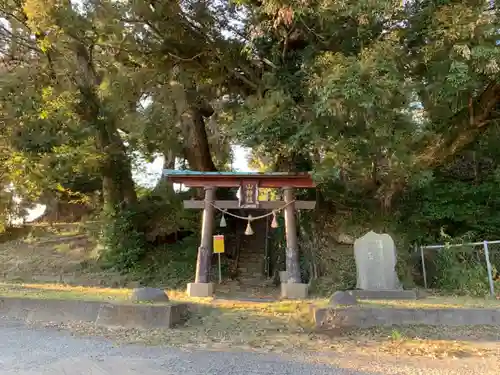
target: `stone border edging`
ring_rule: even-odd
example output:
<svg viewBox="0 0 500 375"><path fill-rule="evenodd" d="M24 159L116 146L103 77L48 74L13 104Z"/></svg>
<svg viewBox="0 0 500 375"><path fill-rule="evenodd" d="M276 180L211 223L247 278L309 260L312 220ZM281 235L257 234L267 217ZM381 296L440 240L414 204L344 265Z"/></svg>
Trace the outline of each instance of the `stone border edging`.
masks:
<svg viewBox="0 0 500 375"><path fill-rule="evenodd" d="M369 328L379 326L399 326L418 325L441 326L463 326L486 325L500 325L500 309L468 308L437 308L433 309L415 308L374 308L358 306L342 307L313 308L313 315L315 327L320 330L328 330L342 328Z"/></svg>
<svg viewBox="0 0 500 375"><path fill-rule="evenodd" d="M168 304L158 305L123 303L115 303L98 301L43 299L4 297L0 297L0 316L24 320L30 322L34 321L56 323L83 322L93 323L97 326L101 326L113 328L138 328L142 329L163 328L170 328L185 323L189 316L189 304Z"/></svg>

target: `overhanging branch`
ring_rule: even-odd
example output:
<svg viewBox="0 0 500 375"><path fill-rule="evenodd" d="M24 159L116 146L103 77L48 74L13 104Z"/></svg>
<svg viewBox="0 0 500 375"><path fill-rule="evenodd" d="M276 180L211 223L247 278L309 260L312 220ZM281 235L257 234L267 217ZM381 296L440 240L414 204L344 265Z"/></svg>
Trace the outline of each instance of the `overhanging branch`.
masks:
<svg viewBox="0 0 500 375"><path fill-rule="evenodd" d="M450 119L448 131L444 132L430 140L425 148L415 160L415 166L422 168L432 168L441 165L450 157L454 156L464 148L475 140L480 133L484 132L495 117L494 112L500 102L500 84L493 82L488 85L483 92L470 103L469 107L465 108Z"/></svg>

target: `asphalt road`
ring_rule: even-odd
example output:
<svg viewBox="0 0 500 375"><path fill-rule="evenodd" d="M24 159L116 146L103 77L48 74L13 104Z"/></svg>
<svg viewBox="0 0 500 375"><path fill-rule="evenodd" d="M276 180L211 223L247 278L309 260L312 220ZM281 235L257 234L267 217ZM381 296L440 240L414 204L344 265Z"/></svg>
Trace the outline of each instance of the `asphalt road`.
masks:
<svg viewBox="0 0 500 375"><path fill-rule="evenodd" d="M110 341L103 338L83 338L73 336L67 332L54 329L29 327L19 322L0 320L0 375L11 375L15 374L78 375L84 374L101 375L111 374L122 375L157 375L287 375L361 375L406 374L444 375L453 374L498 374L499 358L438 361L424 359L406 359L374 357L370 359L343 354L336 357L295 358L273 355L264 355L243 352L239 353L200 351L183 351L177 349L131 345L116 346Z"/></svg>

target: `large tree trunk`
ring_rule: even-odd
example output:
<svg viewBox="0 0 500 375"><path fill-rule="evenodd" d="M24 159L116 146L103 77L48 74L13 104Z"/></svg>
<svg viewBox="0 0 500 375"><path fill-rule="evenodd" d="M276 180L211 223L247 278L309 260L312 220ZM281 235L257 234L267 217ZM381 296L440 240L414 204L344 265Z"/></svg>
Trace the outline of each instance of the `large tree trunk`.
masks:
<svg viewBox="0 0 500 375"><path fill-rule="evenodd" d="M164 192L164 190L169 190L173 189L173 183L162 174L160 178L153 191L153 195L161 196ZM164 159L163 166L163 170L167 169L171 170L175 169L175 162L176 160L174 152L171 150L163 152Z"/></svg>
<svg viewBox="0 0 500 375"><path fill-rule="evenodd" d="M131 164L124 144L118 131L116 115L105 108L97 93L97 89L101 82L101 79L96 72L87 49L81 44L75 41L75 52L79 66L79 82L78 86L81 96L81 101L78 108L78 112L83 120L95 129L98 149L102 153L101 170L103 181L103 191L104 203L108 208L127 207L137 204L137 197L131 171Z"/></svg>
<svg viewBox="0 0 500 375"><path fill-rule="evenodd" d="M183 152L191 170L206 171L217 171L211 153L205 126L205 118L211 116L214 112L212 107L198 95L195 85L187 78L182 81L176 79L170 83L182 136L184 139Z"/></svg>
<svg viewBox="0 0 500 375"><path fill-rule="evenodd" d="M120 137L117 129L111 121L104 124L100 124L98 130L98 135L97 139L100 151L103 153L102 169L103 183L103 194L105 204L112 207L123 206L128 207L137 203L137 197L131 171L131 164L124 145Z"/></svg>
<svg viewBox="0 0 500 375"><path fill-rule="evenodd" d="M183 128L186 129L189 137L187 143L184 147L184 155L189 164L192 169L200 171L216 171L217 169L214 164L211 154L206 131L204 117L201 110L197 108L192 108L183 114L181 120Z"/></svg>

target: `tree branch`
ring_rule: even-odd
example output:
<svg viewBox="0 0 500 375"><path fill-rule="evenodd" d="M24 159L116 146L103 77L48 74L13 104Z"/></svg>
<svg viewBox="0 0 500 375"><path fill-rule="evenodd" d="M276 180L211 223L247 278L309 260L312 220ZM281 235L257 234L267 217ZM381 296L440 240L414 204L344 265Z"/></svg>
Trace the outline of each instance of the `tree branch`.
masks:
<svg viewBox="0 0 500 375"><path fill-rule="evenodd" d="M479 134L487 129L488 125L495 119L494 112L500 100L500 84L496 82L491 82L484 90L481 94L471 102L469 106L465 108L452 117L449 121L450 125L446 133L442 133L437 137L430 140L425 148L415 160L415 165L421 168L430 168L438 166L444 163L448 158L453 156L476 139Z"/></svg>

